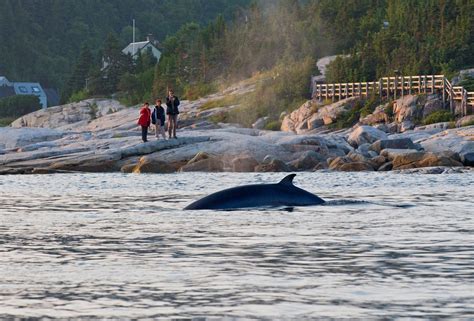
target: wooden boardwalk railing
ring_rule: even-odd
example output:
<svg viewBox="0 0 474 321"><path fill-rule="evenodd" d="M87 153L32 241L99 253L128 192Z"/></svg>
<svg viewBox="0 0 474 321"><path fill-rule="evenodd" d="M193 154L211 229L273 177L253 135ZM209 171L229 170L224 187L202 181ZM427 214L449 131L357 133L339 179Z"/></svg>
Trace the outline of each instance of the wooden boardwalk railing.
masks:
<svg viewBox="0 0 474 321"><path fill-rule="evenodd" d="M455 113L455 102L461 102L461 112L462 116L466 115L474 112L474 92L468 92L461 86L452 86L448 79L443 75L422 75L420 76L406 76L384 77L375 82L344 83L322 84L314 84L313 91L313 98L330 100L334 101L356 96L363 96L367 97L373 94L378 94L381 98L388 97L392 97L396 99L407 94L436 93L442 94L444 104L449 103L450 112Z"/></svg>

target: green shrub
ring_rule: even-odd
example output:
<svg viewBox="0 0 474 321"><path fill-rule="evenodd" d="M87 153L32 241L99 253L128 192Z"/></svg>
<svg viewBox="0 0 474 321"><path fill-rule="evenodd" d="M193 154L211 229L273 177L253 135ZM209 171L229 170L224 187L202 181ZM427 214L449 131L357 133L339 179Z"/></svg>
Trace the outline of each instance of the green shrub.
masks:
<svg viewBox="0 0 474 321"><path fill-rule="evenodd" d="M215 92L217 91L216 85L213 83L197 83L189 85L188 85L184 87L184 90L183 99L194 100L196 100L200 98Z"/></svg>
<svg viewBox="0 0 474 321"><path fill-rule="evenodd" d="M459 84L459 86L463 86L468 92L474 91L474 78L470 77L466 77L466 78L462 80Z"/></svg>
<svg viewBox="0 0 474 321"><path fill-rule="evenodd" d="M6 118L10 117L14 118L16 117L20 117L24 115L41 109L40 101L38 97L33 95L17 95L0 99L0 118Z"/></svg>
<svg viewBox="0 0 474 321"><path fill-rule="evenodd" d="M88 98L89 98L89 94L87 90L82 90L74 93L69 97L68 102L68 103L77 102L84 100Z"/></svg>
<svg viewBox="0 0 474 321"><path fill-rule="evenodd" d="M16 118L12 117L6 117L4 118L0 118L0 127L6 127L10 125Z"/></svg>
<svg viewBox="0 0 474 321"><path fill-rule="evenodd" d="M240 96L234 95L228 95L218 99L210 100L202 104L199 108L201 110L206 110L221 107L227 107L240 104L244 98L241 94Z"/></svg>
<svg viewBox="0 0 474 321"><path fill-rule="evenodd" d="M439 110L430 114L423 120L423 124L426 125L442 122L449 122L454 120L454 118L450 111L443 110Z"/></svg>
<svg viewBox="0 0 474 321"><path fill-rule="evenodd" d="M215 123L225 123L229 122L229 116L228 112L223 112L225 111L221 112L220 112L210 117L209 120Z"/></svg>
<svg viewBox="0 0 474 321"><path fill-rule="evenodd" d="M279 131L280 131L281 127L281 122L277 120L278 121L272 121L266 124L265 127L266 130Z"/></svg>
<svg viewBox="0 0 474 321"><path fill-rule="evenodd" d="M375 108L379 105L380 101L380 99L379 97L375 95L371 95L365 102L364 106L363 107L360 111L360 117L365 117L371 114L375 111Z"/></svg>

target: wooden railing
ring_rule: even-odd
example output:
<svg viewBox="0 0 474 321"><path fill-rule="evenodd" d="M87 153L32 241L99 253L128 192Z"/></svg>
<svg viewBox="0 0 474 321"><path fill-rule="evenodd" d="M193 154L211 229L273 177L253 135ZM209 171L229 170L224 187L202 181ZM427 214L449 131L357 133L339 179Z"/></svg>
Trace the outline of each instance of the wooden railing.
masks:
<svg viewBox="0 0 474 321"><path fill-rule="evenodd" d="M452 86L448 79L443 75L422 75L420 76L406 76L384 77L375 82L344 83L322 84L314 84L313 91L313 98L330 100L334 101L356 96L363 96L367 97L371 95L376 94L382 98L387 97L392 97L396 99L407 94L439 93L442 94L444 104L449 103L450 112L455 113L455 102L461 102L461 112L462 116L474 112L474 92L468 92L461 86Z"/></svg>

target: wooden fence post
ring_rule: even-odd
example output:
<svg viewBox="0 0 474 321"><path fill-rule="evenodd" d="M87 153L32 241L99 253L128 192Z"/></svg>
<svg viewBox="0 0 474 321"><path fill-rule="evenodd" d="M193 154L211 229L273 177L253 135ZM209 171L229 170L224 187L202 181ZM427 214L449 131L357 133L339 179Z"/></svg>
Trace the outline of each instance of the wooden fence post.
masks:
<svg viewBox="0 0 474 321"><path fill-rule="evenodd" d="M442 95L443 105L443 109L445 108L446 102L446 84L444 76L443 75L442 82Z"/></svg>
<svg viewBox="0 0 474 321"><path fill-rule="evenodd" d="M404 93L405 81L404 76L401 76L402 85L401 90L402 99L404 97Z"/></svg>
<svg viewBox="0 0 474 321"><path fill-rule="evenodd" d="M380 99L384 98L383 97L383 93L382 84L383 81L381 77L379 80L379 91Z"/></svg>

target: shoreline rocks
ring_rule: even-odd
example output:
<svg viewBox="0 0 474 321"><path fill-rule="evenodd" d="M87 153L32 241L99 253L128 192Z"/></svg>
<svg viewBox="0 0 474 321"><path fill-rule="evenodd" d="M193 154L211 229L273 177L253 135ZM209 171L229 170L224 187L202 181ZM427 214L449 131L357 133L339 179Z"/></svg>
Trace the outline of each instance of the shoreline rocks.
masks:
<svg viewBox="0 0 474 321"><path fill-rule="evenodd" d="M151 129L148 143L142 143L136 121L138 108L122 108L117 101L107 107L107 100L102 101L94 119L85 117L60 118L60 122L53 126L51 122L73 107L68 105L48 111L53 115L41 123L37 123L38 127L0 128L0 174L24 174L89 172L162 173L197 171L214 172L273 172L330 170L339 171L392 171L397 172L410 170L414 173L421 173L418 168L438 168L425 171L428 173L455 173L474 165L474 125L460 128L446 129L429 127L395 133L384 124L354 126L353 128L336 131L323 129L359 100L355 98L324 106L313 102L305 104L303 109L285 116L283 124L289 130L278 132L260 130L261 124L252 128L242 128L228 124L214 124L205 119L190 117L199 113L199 104L183 101L183 117L186 121L186 127L178 130L178 139L156 140ZM406 96L399 107L401 121L410 121L408 116L420 112L412 109L421 101ZM380 110L380 120L389 117ZM92 102L88 102L75 106L86 106ZM23 119L30 119L33 115L25 115ZM438 109L433 102L430 108Z"/></svg>

